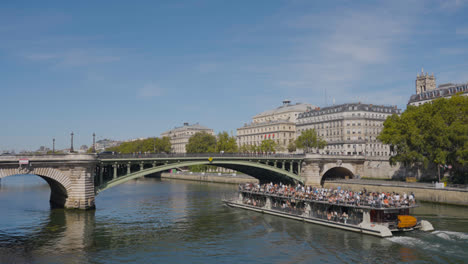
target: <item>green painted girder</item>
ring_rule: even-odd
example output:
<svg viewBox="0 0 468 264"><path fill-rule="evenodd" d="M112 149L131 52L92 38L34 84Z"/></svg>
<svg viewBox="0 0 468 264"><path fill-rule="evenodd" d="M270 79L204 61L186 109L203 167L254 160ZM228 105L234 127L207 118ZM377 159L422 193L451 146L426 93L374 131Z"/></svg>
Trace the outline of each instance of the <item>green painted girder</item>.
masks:
<svg viewBox="0 0 468 264"><path fill-rule="evenodd" d="M126 158L104 159L100 159L100 161L105 163L122 162L128 162L145 161L149 162L150 161L183 161L207 160L211 156L207 155L202 157L166 157L162 158L142 157ZM274 161L302 161L304 158L296 157L259 157L255 156L243 157L233 157L213 156L212 158L215 160L248 160L246 161L253 160L258 160L267 161L265 160Z"/></svg>
<svg viewBox="0 0 468 264"><path fill-rule="evenodd" d="M280 174L293 179L301 183L304 183L300 176L288 171L268 165L262 163L246 161L219 160L207 161L205 157L205 160L180 162L167 164L142 170L125 175L119 177L111 180L97 187L97 193L101 192L108 189L126 182L135 179L151 174L181 167L200 165L212 165L216 166L225 165L237 165L262 169ZM253 174L249 176L255 177Z"/></svg>

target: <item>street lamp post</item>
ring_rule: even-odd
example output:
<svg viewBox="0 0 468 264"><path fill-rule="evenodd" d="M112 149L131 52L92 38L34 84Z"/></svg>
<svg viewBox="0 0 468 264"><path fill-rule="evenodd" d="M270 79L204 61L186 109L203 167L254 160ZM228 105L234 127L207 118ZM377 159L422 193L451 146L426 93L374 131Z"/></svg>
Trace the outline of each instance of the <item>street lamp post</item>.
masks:
<svg viewBox="0 0 468 264"><path fill-rule="evenodd" d="M93 153L96 153L95 142L95 136L96 136L94 132L93 133L93 150L92 148Z"/></svg>
<svg viewBox="0 0 468 264"><path fill-rule="evenodd" d="M75 133L71 132L71 142L70 153L74 152L73 145L73 138L74 134Z"/></svg>

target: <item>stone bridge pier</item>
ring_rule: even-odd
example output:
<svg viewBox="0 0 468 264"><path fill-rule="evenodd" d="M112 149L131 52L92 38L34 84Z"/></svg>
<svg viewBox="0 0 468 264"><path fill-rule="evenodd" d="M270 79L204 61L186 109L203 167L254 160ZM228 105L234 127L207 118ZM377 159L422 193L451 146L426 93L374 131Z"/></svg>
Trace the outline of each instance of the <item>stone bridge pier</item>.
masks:
<svg viewBox="0 0 468 264"><path fill-rule="evenodd" d="M316 154L307 154L303 161L300 175L305 185L318 186L323 185L324 180L328 178L344 178L346 177L353 178L358 175L364 175L365 165L366 158L362 156L331 156Z"/></svg>
<svg viewBox="0 0 468 264"><path fill-rule="evenodd" d="M17 156L13 158L5 157L0 157L0 179L9 176L21 174L31 174L36 175L42 178L49 184L51 191L50 202L53 207L57 207L77 209L90 209L95 208L95 200L94 175L97 162L95 155L75 155L57 155L29 156L25 157Z"/></svg>
<svg viewBox="0 0 468 264"><path fill-rule="evenodd" d="M321 181L320 166L321 165L315 162L305 161L304 161L302 166L301 177L303 178L304 184L314 186L319 186Z"/></svg>

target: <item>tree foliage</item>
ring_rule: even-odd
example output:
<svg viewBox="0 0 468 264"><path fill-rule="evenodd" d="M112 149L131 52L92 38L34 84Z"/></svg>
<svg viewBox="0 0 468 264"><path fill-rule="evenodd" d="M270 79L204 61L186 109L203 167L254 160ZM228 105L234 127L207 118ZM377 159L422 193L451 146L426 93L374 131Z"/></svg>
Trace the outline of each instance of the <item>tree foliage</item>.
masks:
<svg viewBox="0 0 468 264"><path fill-rule="evenodd" d="M300 136L296 139L296 147L304 150L305 153L309 152L313 149L322 149L327 145L326 141L321 138L321 137L317 135L315 129L308 129L304 131L303 131Z"/></svg>
<svg viewBox="0 0 468 264"><path fill-rule="evenodd" d="M158 138L157 137L153 138L149 138L141 140L137 140L128 142L124 142L120 145L106 149L106 151L112 151L124 154L143 152L167 153L171 153L171 145L169 137Z"/></svg>
<svg viewBox="0 0 468 264"><path fill-rule="evenodd" d="M256 152L256 147L257 146L253 145L244 144L239 147L239 152L244 153L252 153Z"/></svg>
<svg viewBox="0 0 468 264"><path fill-rule="evenodd" d="M225 153L234 153L238 152L238 148L235 137L231 136L226 132L220 132L217 139L216 146L216 151L219 152L223 151Z"/></svg>
<svg viewBox="0 0 468 264"><path fill-rule="evenodd" d="M216 152L216 137L203 131L204 132L199 132L190 137L189 140L188 144L186 146L186 152L189 153L211 153Z"/></svg>
<svg viewBox="0 0 468 264"><path fill-rule="evenodd" d="M291 140L290 141L287 147L288 151L288 152L292 153L290 152L295 152L297 148L296 143L295 141Z"/></svg>
<svg viewBox="0 0 468 264"><path fill-rule="evenodd" d="M468 181L467 171L468 161L468 97L459 95L456 95L449 99L440 98L420 106L410 106L399 116L395 114L388 118L384 123L384 127L378 138L385 144L389 144L394 153L390 160L392 163L401 162L406 165L421 165L427 168L429 164L442 165L450 165L453 167L452 171L459 175L464 175L463 181Z"/></svg>
<svg viewBox="0 0 468 264"><path fill-rule="evenodd" d="M258 149L260 151L258 152L267 153L275 152L280 149L279 148L278 144L273 140L271 139L266 139L262 141Z"/></svg>
<svg viewBox="0 0 468 264"><path fill-rule="evenodd" d="M256 144L251 145L245 144L241 146L240 145L239 152L244 153L273 153L278 151L281 150L281 149L278 143L271 139L264 139L259 146L255 145Z"/></svg>

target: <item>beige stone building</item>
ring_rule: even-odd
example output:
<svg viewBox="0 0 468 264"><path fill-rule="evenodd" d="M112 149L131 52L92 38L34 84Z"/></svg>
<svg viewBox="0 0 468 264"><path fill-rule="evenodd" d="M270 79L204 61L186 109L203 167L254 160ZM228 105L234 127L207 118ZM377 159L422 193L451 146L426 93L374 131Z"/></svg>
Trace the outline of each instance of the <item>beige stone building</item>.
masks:
<svg viewBox="0 0 468 264"><path fill-rule="evenodd" d="M237 141L239 148L243 145L253 145L258 146L266 139L271 139L277 142L280 148L277 152L287 152L287 147L290 141L295 140L296 132L296 125L295 123L298 116L302 113L313 107L312 105L299 103L295 104L291 104L290 100L284 100L282 106L272 110L266 111L254 116L250 124L246 124L242 127L237 129Z"/></svg>
<svg viewBox="0 0 468 264"><path fill-rule="evenodd" d="M162 137L166 136L170 138L173 153L186 153L185 146L189 143L189 138L198 132L205 132L209 134L214 135L214 131L212 129L202 126L197 123L195 124L189 125L189 123L185 123L180 127L176 127L173 129L165 132L161 134L161 138Z"/></svg>
<svg viewBox="0 0 468 264"><path fill-rule="evenodd" d="M436 80L433 74L431 75L422 71L420 76L418 73L416 80L416 94L412 95L409 100L408 105L418 106L432 101L433 100L439 98L449 98L455 94L460 93L464 96L468 96L468 82L463 84L456 84L448 83L439 85L436 89Z"/></svg>
<svg viewBox="0 0 468 264"><path fill-rule="evenodd" d="M297 137L304 131L308 129L315 129L318 135L327 141L328 146L318 152L326 154L337 155L355 155L378 156L390 156L390 146L381 143L377 138L383 128L383 123L387 117L393 114L401 114L401 110L394 106L387 106L356 103L351 103L321 108L317 108L303 113L299 115L296 124Z"/></svg>

